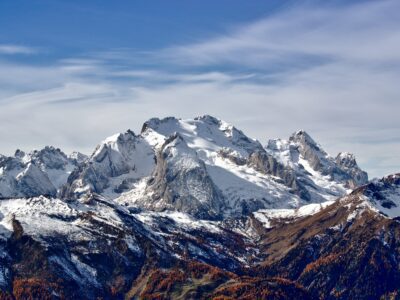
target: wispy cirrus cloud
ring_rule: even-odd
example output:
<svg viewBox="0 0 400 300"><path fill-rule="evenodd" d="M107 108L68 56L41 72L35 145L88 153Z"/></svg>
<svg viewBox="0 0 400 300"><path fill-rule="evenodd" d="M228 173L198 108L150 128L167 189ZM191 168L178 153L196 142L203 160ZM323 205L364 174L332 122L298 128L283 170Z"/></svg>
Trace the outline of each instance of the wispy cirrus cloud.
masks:
<svg viewBox="0 0 400 300"><path fill-rule="evenodd" d="M30 47L23 46L10 44L0 44L0 55L9 55L22 54L26 55L29 54L33 54L37 53L37 49Z"/></svg>
<svg viewBox="0 0 400 300"><path fill-rule="evenodd" d="M356 63L380 63L400 61L400 50L397 12L400 8L399 1L374 1L342 6L317 6L304 4L293 7L288 10L264 19L242 26L223 35L188 45L181 45L167 49L161 54L172 59L175 63L205 65L226 63L260 69L274 65L290 67L309 65L333 62L340 60Z"/></svg>

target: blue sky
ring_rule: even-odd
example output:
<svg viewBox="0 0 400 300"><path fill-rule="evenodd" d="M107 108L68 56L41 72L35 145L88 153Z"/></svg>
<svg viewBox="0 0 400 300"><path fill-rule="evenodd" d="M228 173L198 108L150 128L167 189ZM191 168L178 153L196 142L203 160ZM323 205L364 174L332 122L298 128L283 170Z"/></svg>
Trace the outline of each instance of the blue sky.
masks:
<svg viewBox="0 0 400 300"><path fill-rule="evenodd" d="M74 1L45 0L35 1L6 1L0 3L1 18L0 23L0 31L3 39L12 43L16 43L30 47L44 47L51 51L50 56L76 55L89 51L106 51L112 48L128 48L146 51L168 46L177 43L189 43L202 38L206 38L218 32L223 32L231 25L241 22L250 22L255 19L262 18L276 10L286 6L291 2L277 1L234 1L230 0L214 1L105 1L98 0Z"/></svg>
<svg viewBox="0 0 400 300"><path fill-rule="evenodd" d="M50 144L69 151L76 150L90 153L98 142L109 135L130 128L137 132L144 121L151 117L173 116L188 118L207 113L224 119L264 143L270 138L285 138L298 129L305 129L333 155L340 151L354 152L361 166L374 177L400 171L400 107L398 82L400 74L400 2L393 0L371 1L196 1L75 1L39 0L33 1L5 0L0 2L0 153L10 154L17 148L28 150Z"/></svg>

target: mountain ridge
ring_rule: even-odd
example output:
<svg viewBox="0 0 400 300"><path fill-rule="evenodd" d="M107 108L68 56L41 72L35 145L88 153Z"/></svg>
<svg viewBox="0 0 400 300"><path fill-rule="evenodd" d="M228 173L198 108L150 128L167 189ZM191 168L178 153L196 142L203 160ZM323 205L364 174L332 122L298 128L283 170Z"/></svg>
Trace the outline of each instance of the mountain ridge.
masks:
<svg viewBox="0 0 400 300"><path fill-rule="evenodd" d="M367 182L367 174L360 170L355 161L344 168L322 150L322 158L314 154L304 160L318 161L314 173L321 171L320 178L315 179L314 174L304 171L304 167L298 162L287 163L279 159L284 150L278 149L272 150L267 147L263 147L261 143L246 136L243 132L231 125L214 117L206 115L197 118L186 120L169 117L162 119L154 118L144 123L140 134L135 135L131 130L124 134L115 135L99 145L86 163L85 170L74 173L75 181L70 178L62 190L61 197L74 197L74 188L78 198L85 194L97 193L110 198L127 198L125 194L139 186L148 185L145 181L152 182L158 177L155 170L162 159L160 152L165 142L178 134L187 147L186 152L196 153L197 159L204 164L207 176L210 180L209 187L213 186L221 201L219 206L224 208L224 213L219 213L219 217L247 213L276 204L277 194L271 197L270 193L280 190L282 206L285 202L292 206L305 202L320 202L345 194L349 188ZM299 156L311 152L307 150L300 153L301 143L294 140L293 136L289 139L292 149ZM123 151L138 152L135 148L143 148L141 154L134 159L132 154L129 162L124 162ZM155 193L166 195L163 191L154 191L154 184L152 189L145 187L143 192L139 189L130 194L137 194L144 198L143 193L151 191ZM118 138L129 134L132 140L122 145ZM202 215L210 217L215 214L202 210ZM97 167L103 159L110 166ZM121 165L133 169L135 163L135 170L120 170ZM156 208L154 204L154 210L166 206L162 203ZM178 184L187 184L186 177ZM325 169L318 170L320 165L326 165ZM308 135L307 141L315 143ZM298 135L307 133L299 130ZM322 180L327 187L321 186ZM114 168L114 174L108 167ZM105 152L99 153L101 147ZM145 209L150 208L147 202ZM358 176L357 182L353 177ZM118 153L120 146L122 152ZM193 201L200 203L199 199ZM144 201L138 201L138 205ZM99 157L100 154L106 157Z"/></svg>
<svg viewBox="0 0 400 300"><path fill-rule="evenodd" d="M15 179L15 193L0 200L0 296L19 299L32 298L139 299L292 299L296 296L306 299L365 299L387 297L400 289L390 278L399 278L400 247L397 242L400 230L397 220L400 214L400 174L395 174L367 182L367 174L359 168L353 155L343 151L333 158L303 130L297 131L287 140L269 140L265 146L225 122L209 116L185 120L174 118L152 119L145 123L141 132L137 134L130 130L110 137L99 143L88 158L77 153L67 156L53 146L27 154L17 150L15 157L0 157L0 188ZM380 277L382 281L376 288L362 289L363 283L371 287ZM39 188L52 186L51 194L43 193Z"/></svg>

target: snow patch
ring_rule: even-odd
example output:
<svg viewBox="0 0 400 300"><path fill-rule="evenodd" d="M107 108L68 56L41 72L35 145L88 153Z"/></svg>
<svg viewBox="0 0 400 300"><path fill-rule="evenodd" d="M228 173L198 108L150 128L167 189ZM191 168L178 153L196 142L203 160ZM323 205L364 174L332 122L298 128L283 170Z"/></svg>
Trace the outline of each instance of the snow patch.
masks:
<svg viewBox="0 0 400 300"><path fill-rule="evenodd" d="M253 216L262 223L265 228L271 228L271 220L291 220L300 218L312 215L317 213L328 206L333 204L335 201L328 201L318 204L310 204L302 206L296 209L263 209L253 213Z"/></svg>

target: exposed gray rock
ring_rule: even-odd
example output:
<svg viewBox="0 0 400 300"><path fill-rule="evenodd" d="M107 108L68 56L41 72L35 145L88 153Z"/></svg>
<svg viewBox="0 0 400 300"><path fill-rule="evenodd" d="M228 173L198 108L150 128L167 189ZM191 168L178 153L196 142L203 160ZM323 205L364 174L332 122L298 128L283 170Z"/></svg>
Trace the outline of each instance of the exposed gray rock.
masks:
<svg viewBox="0 0 400 300"><path fill-rule="evenodd" d="M400 173L387 176L381 179L377 179L373 180L367 184L353 191L352 194L361 193L367 197L367 201L373 206L377 209L383 214L390 217L395 218L399 218L400 212Z"/></svg>
<svg viewBox="0 0 400 300"><path fill-rule="evenodd" d="M269 173L282 178L284 183L297 191L296 193L306 200L312 202L319 202L326 198L339 197L345 195L348 189L352 189L366 183L368 179L368 175L357 166L354 156L349 154L341 154L335 159L327 154L305 131L301 130L293 134L288 141L284 140L270 140L265 149L283 168L286 172L274 172L274 166L276 165L271 158L267 159L263 159L265 168ZM296 184L293 187L291 181ZM288 178L287 173L291 174Z"/></svg>
<svg viewBox="0 0 400 300"><path fill-rule="evenodd" d="M70 161L66 154L61 151L60 149L49 146L47 146L39 151L35 150L30 154L31 159L36 165L40 166L44 169L62 169L66 167L70 162ZM21 154L16 153L15 156L18 157L18 156L22 157Z"/></svg>
<svg viewBox="0 0 400 300"><path fill-rule="evenodd" d="M223 200L221 195L212 181L207 172L204 162L199 159L195 151L189 148L183 139L179 134L174 134L165 142L157 156L157 164L152 178L149 183L147 190L151 196L138 203L147 208L158 211L169 210L175 210L187 213L202 218L209 218L214 219L220 216Z"/></svg>
<svg viewBox="0 0 400 300"><path fill-rule="evenodd" d="M293 192L304 200L308 201L312 200L310 194L301 182L298 180L296 172L292 169L283 165L265 151L256 151L251 154L249 158L248 165L253 168L260 172L274 176L280 178L282 183L291 188Z"/></svg>
<svg viewBox="0 0 400 300"><path fill-rule="evenodd" d="M298 145L298 150L305 160L307 160L312 168L315 170L320 170L325 171L329 164L327 163L326 158L328 155L305 131L301 130L292 135L289 139L289 141L294 143Z"/></svg>
<svg viewBox="0 0 400 300"><path fill-rule="evenodd" d="M355 188L362 185L367 183L368 181L368 175L365 171L361 170L357 164L355 157L352 153L342 152L337 155L335 161L341 170L350 175L351 179L348 181L348 185L352 188Z"/></svg>
<svg viewBox="0 0 400 300"><path fill-rule="evenodd" d="M235 164L241 166L246 165L248 160L240 155L240 154L231 149L227 148L222 148L218 153L220 156L224 158L229 160Z"/></svg>

